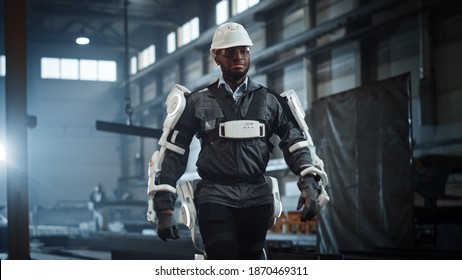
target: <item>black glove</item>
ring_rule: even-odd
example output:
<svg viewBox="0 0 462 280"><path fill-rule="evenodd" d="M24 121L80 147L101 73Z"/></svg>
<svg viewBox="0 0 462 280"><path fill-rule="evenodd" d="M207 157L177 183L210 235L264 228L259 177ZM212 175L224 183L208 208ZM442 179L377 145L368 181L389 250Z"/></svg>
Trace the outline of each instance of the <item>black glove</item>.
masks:
<svg viewBox="0 0 462 280"><path fill-rule="evenodd" d="M164 241L167 241L167 239L171 239L175 240L180 238L177 224L173 215L173 213L169 214L156 213L157 219L157 233L159 238Z"/></svg>
<svg viewBox="0 0 462 280"><path fill-rule="evenodd" d="M300 178L297 184L301 192L298 202L297 206L297 210L299 210L303 207L300 218L302 222L309 221L313 219L316 215L318 211L319 207L317 199L320 193L320 187L318 181L316 177L311 175L307 175Z"/></svg>

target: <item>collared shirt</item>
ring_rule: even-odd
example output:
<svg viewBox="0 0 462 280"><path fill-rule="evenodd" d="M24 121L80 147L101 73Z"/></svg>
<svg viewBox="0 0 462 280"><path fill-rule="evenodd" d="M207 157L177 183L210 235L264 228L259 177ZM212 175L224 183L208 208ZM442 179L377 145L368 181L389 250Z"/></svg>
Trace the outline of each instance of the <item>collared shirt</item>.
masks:
<svg viewBox="0 0 462 280"><path fill-rule="evenodd" d="M219 88L222 84L223 85L225 90L233 95L234 100L237 102L244 92L246 91L248 82L248 77L247 75L243 83L237 87L235 91L233 92L230 87L223 78L223 76L221 76L219 80L218 86Z"/></svg>

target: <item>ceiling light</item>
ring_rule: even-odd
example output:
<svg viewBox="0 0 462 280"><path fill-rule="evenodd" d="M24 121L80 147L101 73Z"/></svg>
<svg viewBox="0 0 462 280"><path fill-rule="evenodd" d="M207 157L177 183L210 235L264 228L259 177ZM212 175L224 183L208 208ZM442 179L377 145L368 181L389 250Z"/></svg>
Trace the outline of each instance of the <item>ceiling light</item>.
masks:
<svg viewBox="0 0 462 280"><path fill-rule="evenodd" d="M76 39L76 43L80 45L86 45L90 43L90 39L86 37L79 37Z"/></svg>

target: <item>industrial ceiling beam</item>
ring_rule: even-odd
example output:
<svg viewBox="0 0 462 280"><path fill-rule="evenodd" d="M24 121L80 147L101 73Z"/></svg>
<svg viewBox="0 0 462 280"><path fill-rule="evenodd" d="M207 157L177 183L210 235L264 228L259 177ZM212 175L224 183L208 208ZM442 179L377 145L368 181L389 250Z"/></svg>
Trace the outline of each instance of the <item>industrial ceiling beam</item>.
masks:
<svg viewBox="0 0 462 280"><path fill-rule="evenodd" d="M155 138L159 139L162 134L162 129L152 129L150 128L131 125L120 124L112 122L101 121L97 120L96 123L96 129L100 131L110 132L114 133L121 134L136 136L151 138Z"/></svg>

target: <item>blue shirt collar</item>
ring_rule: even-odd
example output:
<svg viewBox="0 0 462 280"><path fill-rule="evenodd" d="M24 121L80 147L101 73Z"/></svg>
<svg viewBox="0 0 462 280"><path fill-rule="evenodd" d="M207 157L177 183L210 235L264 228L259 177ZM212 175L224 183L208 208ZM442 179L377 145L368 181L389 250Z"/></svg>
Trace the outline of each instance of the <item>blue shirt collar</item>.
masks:
<svg viewBox="0 0 462 280"><path fill-rule="evenodd" d="M230 87L223 78L223 76L220 76L220 77L218 85L219 88L222 84L223 85L225 90L231 94L232 94L235 101L238 101L239 99L246 90L247 88L248 80L248 76L246 76L246 77L242 84L238 86L234 92L233 93Z"/></svg>
<svg viewBox="0 0 462 280"><path fill-rule="evenodd" d="M235 92L240 92L244 93L247 88L248 80L248 76L246 76L246 77L242 84L237 87ZM231 93L233 93L229 85L227 84L222 75L221 75L219 79L218 86L219 88L221 85L225 85L225 89Z"/></svg>

